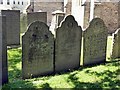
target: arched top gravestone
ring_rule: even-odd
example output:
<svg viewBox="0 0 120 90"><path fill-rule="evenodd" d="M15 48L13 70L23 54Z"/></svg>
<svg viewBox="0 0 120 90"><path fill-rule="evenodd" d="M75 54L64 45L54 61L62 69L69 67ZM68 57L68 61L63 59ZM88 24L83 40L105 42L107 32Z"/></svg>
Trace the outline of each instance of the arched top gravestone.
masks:
<svg viewBox="0 0 120 90"><path fill-rule="evenodd" d="M66 17L60 25L61 26L57 28L56 31L56 35L55 50L55 70L56 72L63 71L71 69L78 68L80 65L80 59L81 47L82 31L81 27L79 26L78 25L73 16L71 15L70 15Z"/></svg>
<svg viewBox="0 0 120 90"><path fill-rule="evenodd" d="M105 25L103 20L99 18L94 18L90 23L89 27L84 31L83 47L83 65L97 64L98 63L105 62L106 58L106 54L107 40L107 31L108 33L107 28Z"/></svg>
<svg viewBox="0 0 120 90"><path fill-rule="evenodd" d="M60 27L57 29L63 28L68 29L70 29L73 30L71 29L76 27L77 28L79 27L80 30L81 28L81 27L77 25L79 24L75 21L75 18L71 15L70 15L65 18L64 19L60 24ZM78 30L79 29L77 29L77 30ZM82 31L81 30L81 32L82 32Z"/></svg>
<svg viewBox="0 0 120 90"><path fill-rule="evenodd" d="M103 34L107 34L108 30L107 32L107 27L105 25L104 21L102 19L98 18L94 18L90 23L89 27L84 31L84 33L88 33L83 35L89 36L87 35L90 34L102 34L103 31Z"/></svg>
<svg viewBox="0 0 120 90"><path fill-rule="evenodd" d="M22 40L22 56L23 62L22 60L23 66L23 78L25 78L36 77L36 76L48 74L53 72L53 62L54 46L54 38L50 31L49 32L49 27L44 23L39 21L35 21L37 22L34 22L29 26L27 31L23 37Z"/></svg>

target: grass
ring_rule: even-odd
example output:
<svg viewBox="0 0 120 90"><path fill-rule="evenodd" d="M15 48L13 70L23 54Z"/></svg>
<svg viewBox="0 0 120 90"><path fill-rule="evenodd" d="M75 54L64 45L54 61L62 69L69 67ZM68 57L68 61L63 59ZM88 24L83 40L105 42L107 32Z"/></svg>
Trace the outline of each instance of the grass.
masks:
<svg viewBox="0 0 120 90"><path fill-rule="evenodd" d="M9 83L3 86L3 90L15 89L16 90L16 88L42 88L46 89L61 88L75 88L73 89L80 88L87 89L94 88L101 89L105 88L109 89L108 88L112 89L116 88L120 88L120 70L119 65L120 67L120 62L118 61L114 62L112 60L111 62L109 57L109 63L108 61L106 64L96 65L98 66L86 67L81 67L77 70L74 70L69 72L58 74L36 78L30 79L22 80L21 73L21 60L22 51L21 47L19 48L13 49L9 49L8 52L8 63L9 79ZM111 54L107 53L108 57L111 56L109 55ZM108 52L112 49L108 48L109 49ZM112 38L108 39L111 40L111 39ZM109 43L111 42L109 41L108 41ZM110 47L109 44L108 46Z"/></svg>

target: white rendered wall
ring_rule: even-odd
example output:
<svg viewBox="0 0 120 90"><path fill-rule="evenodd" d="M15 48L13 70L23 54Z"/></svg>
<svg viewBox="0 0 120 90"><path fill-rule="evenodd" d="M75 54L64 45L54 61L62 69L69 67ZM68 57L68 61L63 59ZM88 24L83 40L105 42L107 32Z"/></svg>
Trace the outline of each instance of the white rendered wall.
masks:
<svg viewBox="0 0 120 90"><path fill-rule="evenodd" d="M30 5L30 0L1 0L0 1L0 9L6 10L4 9L8 9L12 10L10 9L15 10L21 10L19 11L23 12L23 10L27 8L28 5ZM2 3L1 4L2 1L4 2ZM8 1L9 3L10 4L7 3ZM15 3L14 4L14 2L15 2Z"/></svg>
<svg viewBox="0 0 120 90"><path fill-rule="evenodd" d="M84 6L81 5L85 3L84 2L87 0L72 0L72 15L76 18L74 19L78 22L78 26L79 24L83 29L84 17Z"/></svg>

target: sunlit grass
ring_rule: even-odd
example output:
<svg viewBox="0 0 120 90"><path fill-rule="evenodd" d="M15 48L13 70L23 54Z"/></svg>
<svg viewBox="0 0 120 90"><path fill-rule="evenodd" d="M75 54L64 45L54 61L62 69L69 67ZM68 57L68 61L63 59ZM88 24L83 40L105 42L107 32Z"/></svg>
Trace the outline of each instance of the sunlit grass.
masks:
<svg viewBox="0 0 120 90"><path fill-rule="evenodd" d="M22 50L21 47L19 48L13 49L9 49L8 52L8 63L9 79L9 83L3 86L3 89L8 88L50 88L48 89L55 88L82 88L86 89L91 88L100 88L98 89L107 88L112 88L110 89L116 88L120 88L120 70L119 65L120 67L120 63L119 61L115 62L112 62L95 66L89 67L81 67L77 70L72 71L64 73L52 75L50 76L46 76L37 78L22 80L22 69L21 65L22 57L21 59L22 54ZM109 49L107 53L108 57L110 56L110 53L109 53L111 49L109 48L107 49ZM109 39L110 40L112 40L110 36ZM107 41L110 43L111 43L111 41ZM112 46L107 45L110 47Z"/></svg>

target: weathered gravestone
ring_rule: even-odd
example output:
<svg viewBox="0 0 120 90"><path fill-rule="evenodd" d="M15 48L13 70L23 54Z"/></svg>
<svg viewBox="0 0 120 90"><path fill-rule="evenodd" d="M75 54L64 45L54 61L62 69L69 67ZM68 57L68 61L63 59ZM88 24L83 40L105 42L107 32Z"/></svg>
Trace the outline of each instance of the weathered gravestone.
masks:
<svg viewBox="0 0 120 90"><path fill-rule="evenodd" d="M39 21L43 22L47 24L47 12L30 12L32 13L22 14L21 17L21 32L25 32L27 30L27 26L35 21Z"/></svg>
<svg viewBox="0 0 120 90"><path fill-rule="evenodd" d="M22 33L26 32L27 28L27 24L28 26L27 21L27 14L20 14L20 33Z"/></svg>
<svg viewBox="0 0 120 90"><path fill-rule="evenodd" d="M31 13L27 13L27 21L28 25L35 21L39 21L43 22L47 24L47 12L33 12Z"/></svg>
<svg viewBox="0 0 120 90"><path fill-rule="evenodd" d="M1 15L5 15L6 17L6 26L7 40L7 45L19 45L20 43L20 11L18 10L2 10L1 13Z"/></svg>
<svg viewBox="0 0 120 90"><path fill-rule="evenodd" d="M6 36L6 20L5 16L0 16L0 87L4 84L8 82L8 75L7 62L7 49Z"/></svg>
<svg viewBox="0 0 120 90"><path fill-rule="evenodd" d="M54 69L53 63L54 53L54 37L49 30L49 27L44 23L39 21L35 21L37 22L34 22L29 26L27 31L23 37L22 40L22 74L24 80L26 78L37 77L41 75L44 75L52 73Z"/></svg>
<svg viewBox="0 0 120 90"><path fill-rule="evenodd" d="M103 21L104 20L99 19L101 18L96 18L94 19L90 22L90 23L89 27L84 31L83 48L83 65L87 65L96 64L100 63L105 62L106 58L106 54L107 40L107 29Z"/></svg>
<svg viewBox="0 0 120 90"><path fill-rule="evenodd" d="M115 32L114 37L113 43L112 54L112 58L120 58L120 28Z"/></svg>
<svg viewBox="0 0 120 90"><path fill-rule="evenodd" d="M70 69L74 69L79 68L80 64L81 47L82 31L81 26L80 28L72 15L69 15L69 17L68 15L62 23L60 27L56 29L56 35L55 50L55 71L58 72L62 71L66 71Z"/></svg>

